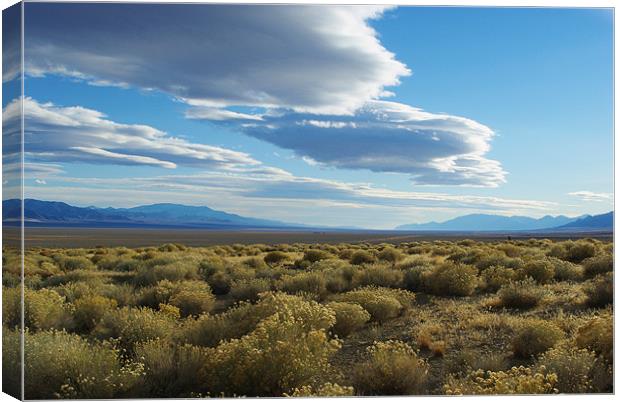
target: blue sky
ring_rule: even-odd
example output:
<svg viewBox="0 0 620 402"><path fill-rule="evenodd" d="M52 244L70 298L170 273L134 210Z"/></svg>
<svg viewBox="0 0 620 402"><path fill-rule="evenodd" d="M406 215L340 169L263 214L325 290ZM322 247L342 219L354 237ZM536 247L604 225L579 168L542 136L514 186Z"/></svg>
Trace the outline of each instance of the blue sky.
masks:
<svg viewBox="0 0 620 402"><path fill-rule="evenodd" d="M356 7L274 7L171 5L56 4L26 3L26 197L64 201L75 205L124 206L163 202L203 205L248 216L302 223L387 228L406 223L442 220L472 212L528 215L602 213L613 208L613 127L612 12L604 9ZM16 104L4 101L4 125L9 128ZM15 77L3 77L6 86Z"/></svg>

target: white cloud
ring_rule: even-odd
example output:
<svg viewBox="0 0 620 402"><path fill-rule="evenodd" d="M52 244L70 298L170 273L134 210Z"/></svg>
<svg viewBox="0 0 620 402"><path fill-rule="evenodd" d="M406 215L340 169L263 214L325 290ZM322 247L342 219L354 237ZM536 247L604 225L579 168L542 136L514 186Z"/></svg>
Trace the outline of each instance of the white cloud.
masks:
<svg viewBox="0 0 620 402"><path fill-rule="evenodd" d="M285 108L297 111L328 114L350 114L367 101L391 94L384 88L400 84L398 79L409 74L408 68L383 47L369 21L381 17L386 6L223 5L83 4L60 4L33 4L29 6L29 28L26 33L27 73L32 75L59 74L89 81L97 85L111 84L161 90L194 105L215 109L234 105Z"/></svg>
<svg viewBox="0 0 620 402"><path fill-rule="evenodd" d="M174 168L178 165L201 167L225 168L237 165L258 165L259 163L247 154L219 147L189 142L147 125L118 123L110 120L101 112L77 106L68 107L58 106L51 103L40 103L30 98L25 98L24 102L26 159L31 162L79 162L130 165L147 165L168 168ZM14 137L19 133L20 121L20 102L16 100L7 105L3 111L3 125L8 136Z"/></svg>
<svg viewBox="0 0 620 402"><path fill-rule="evenodd" d="M38 184L45 185L48 183L43 179L37 179L39 178L35 179L35 182Z"/></svg>
<svg viewBox="0 0 620 402"><path fill-rule="evenodd" d="M470 119L452 115L431 113L401 103L382 101L369 101L352 116L312 116L295 113L270 113L263 115L264 122L237 127L244 133L293 151L306 160L312 160L327 166L348 169L365 169L377 172L394 172L410 174L413 183L427 185L460 185L494 187L505 182L506 173L499 162L486 158L494 132L488 127Z"/></svg>
<svg viewBox="0 0 620 402"><path fill-rule="evenodd" d="M600 202L604 201L613 200L613 193L600 193L589 191L578 191L572 192L567 194L576 197L584 201Z"/></svg>

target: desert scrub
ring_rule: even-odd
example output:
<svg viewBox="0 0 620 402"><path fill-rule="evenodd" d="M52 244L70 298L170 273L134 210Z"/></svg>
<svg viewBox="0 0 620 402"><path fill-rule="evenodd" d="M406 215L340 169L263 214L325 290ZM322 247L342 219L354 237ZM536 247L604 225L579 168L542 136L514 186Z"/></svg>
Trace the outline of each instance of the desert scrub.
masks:
<svg viewBox="0 0 620 402"><path fill-rule="evenodd" d="M514 280L515 276L515 272L513 269L500 266L491 266L486 269L482 272L481 277L482 286L486 291L491 292L495 292L503 286L507 285Z"/></svg>
<svg viewBox="0 0 620 402"><path fill-rule="evenodd" d="M77 335L53 330L34 333L26 332L24 336L25 366L25 399L51 399L60 398L89 399L93 398L102 399L126 397L128 392L142 374L141 364L129 364L124 366L120 363L118 350L110 343L91 343ZM16 332L5 330L3 336L6 351L17 349L18 336ZM12 361L3 360L3 369L8 372L19 372L18 359L16 355Z"/></svg>
<svg viewBox="0 0 620 402"><path fill-rule="evenodd" d="M515 356L522 357L529 357L538 355L546 351L556 345L564 336L564 332L554 324L543 320L535 319L530 319L521 324L517 331L515 336L512 341L512 348Z"/></svg>
<svg viewBox="0 0 620 402"><path fill-rule="evenodd" d="M71 327L71 317L64 298L52 290L46 289L36 290L24 289L24 325L31 330L62 329ZM13 327L21 324L21 288L5 288L3 291L3 323L9 327Z"/></svg>
<svg viewBox="0 0 620 402"><path fill-rule="evenodd" d="M209 363L200 371L199 376L212 394L256 396L281 396L305 385L321 384L331 377L333 370L329 363L330 357L341 347L338 341L329 339L324 329L313 329L304 324L295 311L285 309L270 316L259 323L255 330L239 339L234 339L219 344L214 350Z"/></svg>
<svg viewBox="0 0 620 402"><path fill-rule="evenodd" d="M236 301L244 301L255 302L259 299L259 294L270 290L271 288L270 281L266 279L249 279L245 280L241 280L233 282L230 292L231 297Z"/></svg>
<svg viewBox="0 0 620 402"><path fill-rule="evenodd" d="M267 253L264 257L264 262L271 267L279 265L290 259L290 256L286 253L279 251L274 251Z"/></svg>
<svg viewBox="0 0 620 402"><path fill-rule="evenodd" d="M433 294L441 296L469 296L474 292L478 284L478 270L472 266L447 262L432 270L429 275L425 277L424 284L424 289Z"/></svg>
<svg viewBox="0 0 620 402"><path fill-rule="evenodd" d="M555 258L549 256L548 260L554 265L555 271L554 275L554 279L558 281L578 281L582 280L583 276L583 268L579 265L570 262Z"/></svg>
<svg viewBox="0 0 620 402"><path fill-rule="evenodd" d="M602 373L596 373L601 367L598 363L595 353L586 349L578 349L565 344L561 346L550 350L541 355L537 362L537 366L541 372L556 373L557 379L555 387L562 393L587 393L596 391L592 379Z"/></svg>
<svg viewBox="0 0 620 402"><path fill-rule="evenodd" d="M576 339L576 345L580 348L586 348L594 351L610 363L613 361L613 321L611 316L605 315L591 320L578 329Z"/></svg>
<svg viewBox="0 0 620 402"><path fill-rule="evenodd" d="M308 293L314 295L319 299L322 299L327 293L325 276L320 272L303 272L293 275L286 275L282 277L279 286L278 284L279 289L291 294Z"/></svg>
<svg viewBox="0 0 620 402"><path fill-rule="evenodd" d="M498 293L500 305L507 308L522 309L529 309L538 305L543 297L543 291L537 286L533 279L528 278L522 281L512 282L506 285L502 286Z"/></svg>
<svg viewBox="0 0 620 402"><path fill-rule="evenodd" d="M453 376L449 376L444 386L444 392L448 395L495 395L518 394L548 394L557 393L555 386L557 379L557 375L539 372L532 369L521 366L519 367L514 367L507 371L500 371L496 372L479 370L470 373L463 378Z"/></svg>
<svg viewBox="0 0 620 402"><path fill-rule="evenodd" d="M93 330L93 334L100 339L106 339L113 338L118 339L124 353L132 353L134 346L138 343L158 338L164 339L171 336L177 325L174 319L167 315L153 310L149 308L131 308L126 307L106 313L102 319Z"/></svg>
<svg viewBox="0 0 620 402"><path fill-rule="evenodd" d="M179 308L181 315L185 317L191 315L196 316L205 313L210 312L215 303L215 298L208 283L196 280L192 281L186 281L174 282L167 280L161 280L154 286L143 290L140 299L141 305L156 309L161 304L169 304Z"/></svg>
<svg viewBox="0 0 620 402"><path fill-rule="evenodd" d="M204 391L204 384L199 382L196 373L209 363L210 355L212 351L209 349L191 345L176 345L164 340L157 339L140 344L136 347L136 355L134 360L144 365L145 374L137 384L133 397L157 397L161 398L170 397L190 397L192 393Z"/></svg>
<svg viewBox="0 0 620 402"><path fill-rule="evenodd" d="M550 262L545 260L537 260L533 261L529 261L522 266L521 272L524 277L530 277L535 281L540 284L545 284L550 282L554 277L555 273L555 269L554 265Z"/></svg>
<svg viewBox="0 0 620 402"><path fill-rule="evenodd" d="M399 316L403 309L410 306L414 299L413 293L401 290L383 288L367 287L334 296L334 300L352 303L357 303L370 313L373 321L384 322L395 317Z"/></svg>
<svg viewBox="0 0 620 402"><path fill-rule="evenodd" d="M331 397L354 396L354 388L350 386L342 386L338 384L328 382L316 387L306 385L299 388L295 388L292 394L285 394L285 396L296 397Z"/></svg>
<svg viewBox="0 0 620 402"><path fill-rule="evenodd" d="M97 267L88 258L81 256L75 256L55 255L54 258L55 262L57 263L61 270L65 271L84 270L93 270Z"/></svg>
<svg viewBox="0 0 620 402"><path fill-rule="evenodd" d="M602 274L613 271L613 255L609 254L604 254L589 258L582 262L584 271L584 275L589 278L591 278L597 275Z"/></svg>
<svg viewBox="0 0 620 402"><path fill-rule="evenodd" d="M343 338L363 327L371 318L370 314L361 306L355 303L337 302L329 302L326 306L335 312L336 322L332 328L332 332L339 337Z"/></svg>
<svg viewBox="0 0 620 402"><path fill-rule="evenodd" d="M379 260L388 262L393 265L404 258L404 255L397 249L393 247L386 247L378 253L377 257Z"/></svg>
<svg viewBox="0 0 620 402"><path fill-rule="evenodd" d="M350 259L350 263L354 265L361 265L374 263L376 261L376 257L374 255L367 251L363 250L357 250L351 255Z"/></svg>
<svg viewBox="0 0 620 402"><path fill-rule="evenodd" d="M353 279L354 286L373 286L396 288L402 287L404 275L403 271L394 269L383 265L373 265L371 266L364 267L357 271L357 273Z"/></svg>
<svg viewBox="0 0 620 402"><path fill-rule="evenodd" d="M194 280L199 279L199 275L198 264L190 259L186 261L179 259L169 263L159 264L154 265L153 263L143 265L139 267L134 278L134 283L139 286L145 286L152 285L164 279L171 281Z"/></svg>
<svg viewBox="0 0 620 402"><path fill-rule="evenodd" d="M600 276L594 279L592 282L585 286L584 291L587 297L586 304L591 307L598 308L604 307L608 305L613 305L614 286L613 281L613 273L609 272L604 276Z"/></svg>
<svg viewBox="0 0 620 402"><path fill-rule="evenodd" d="M335 257L331 254L325 251L321 250L312 249L306 251L302 259L311 263L312 263L327 259L333 258Z"/></svg>
<svg viewBox="0 0 620 402"><path fill-rule="evenodd" d="M105 314L109 311L116 309L117 305L116 301L102 296L94 295L92 296L86 296L77 300L74 305L73 317L76 331L81 332L90 332L102 319Z"/></svg>
<svg viewBox="0 0 620 402"><path fill-rule="evenodd" d="M427 393L427 387L428 365L423 359L419 358L410 346L400 341L389 341L385 342L377 342L367 349L367 360L357 365L353 372L353 385L359 395L422 395Z"/></svg>

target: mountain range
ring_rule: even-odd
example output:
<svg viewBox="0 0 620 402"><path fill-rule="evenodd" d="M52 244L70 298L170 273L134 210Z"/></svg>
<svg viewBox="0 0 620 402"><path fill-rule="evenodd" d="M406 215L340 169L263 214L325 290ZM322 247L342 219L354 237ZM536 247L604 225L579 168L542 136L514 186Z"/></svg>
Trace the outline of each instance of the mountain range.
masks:
<svg viewBox="0 0 620 402"><path fill-rule="evenodd" d="M191 206L167 203L147 205L130 208L118 208L78 207L62 202L24 199L24 219L27 226L107 227L142 227L197 228L226 230L245 229L288 229L307 230L318 229L311 226L242 216L212 209L205 206ZM599 215L585 215L577 217L557 216L545 216L539 219L523 216L505 216L485 214L473 214L462 216L442 222L400 225L394 229L400 231L525 231L611 231L613 227L613 212ZM3 200L3 224L19 224L21 203L18 199ZM322 230L364 230L359 228L322 228Z"/></svg>
<svg viewBox="0 0 620 402"><path fill-rule="evenodd" d="M77 207L61 202L24 199L24 220L28 226L75 226L98 227L178 227L218 229L303 227L303 225L246 217L216 210L203 206L190 206L166 203L141 206L130 208L117 208ZM20 200L16 199L3 200L3 223L19 222L20 216Z"/></svg>
<svg viewBox="0 0 620 402"><path fill-rule="evenodd" d="M395 230L412 231L538 231L545 230L558 231L613 230L613 212L608 213L594 216L586 215L571 218L563 215L555 216L548 215L538 219L524 216L507 216L484 214L471 214L458 217L442 222L431 222L419 224L409 224L397 226Z"/></svg>

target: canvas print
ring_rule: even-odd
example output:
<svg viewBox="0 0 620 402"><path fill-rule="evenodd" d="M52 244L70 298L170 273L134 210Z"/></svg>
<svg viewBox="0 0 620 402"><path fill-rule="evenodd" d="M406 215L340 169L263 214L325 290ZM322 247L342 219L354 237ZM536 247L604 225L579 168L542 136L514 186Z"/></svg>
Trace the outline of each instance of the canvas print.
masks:
<svg viewBox="0 0 620 402"><path fill-rule="evenodd" d="M613 215L614 9L606 8L423 7L419 6L282 4L275 5L25 1L3 10L2 201L2 391L18 399L70 399L555 394L613 394Z"/></svg>

